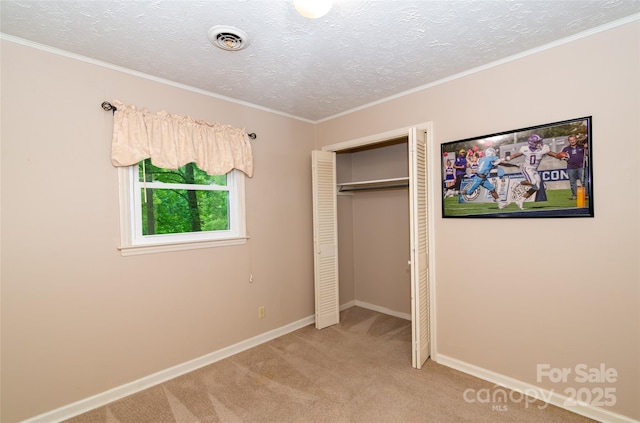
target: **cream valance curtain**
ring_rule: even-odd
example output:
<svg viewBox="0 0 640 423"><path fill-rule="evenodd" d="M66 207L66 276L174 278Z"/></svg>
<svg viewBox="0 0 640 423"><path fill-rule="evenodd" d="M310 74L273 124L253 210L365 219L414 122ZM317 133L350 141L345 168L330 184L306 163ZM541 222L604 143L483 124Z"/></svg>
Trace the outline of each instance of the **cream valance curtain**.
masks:
<svg viewBox="0 0 640 423"><path fill-rule="evenodd" d="M223 175L236 168L251 178L253 171L253 162L250 142L246 130L216 123L210 123L190 117L170 114L164 111L153 114L144 109L139 109L134 106L125 105L118 101L112 103L117 109L114 114L114 128L112 144L112 164L117 167L131 166L147 158L156 166L169 169L175 169L194 161L198 167L211 175Z"/></svg>

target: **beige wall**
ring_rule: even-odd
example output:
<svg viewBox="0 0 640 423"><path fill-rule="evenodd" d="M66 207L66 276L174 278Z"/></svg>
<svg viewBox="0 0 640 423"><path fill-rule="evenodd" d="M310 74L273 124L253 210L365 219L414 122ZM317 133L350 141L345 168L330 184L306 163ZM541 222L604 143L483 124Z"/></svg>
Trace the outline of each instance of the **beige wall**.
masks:
<svg viewBox="0 0 640 423"><path fill-rule="evenodd" d="M564 384L536 383L536 364L549 363L555 367L605 364L619 372L613 411L639 419L640 266L639 189L634 181L636 160L614 160L609 149L633 158L640 154L639 22L626 25L324 123L313 125L3 41L2 50L2 422L12 422L60 407L311 315L313 311L310 153L315 135L318 147L432 120L437 148L441 142L593 114L595 219L502 220L483 222L440 219L440 199L436 200L435 243L437 294L437 345L439 354L555 391L562 391ZM115 248L119 241L116 170L109 163L111 117L98 106L106 98L218 121L257 132L255 177L247 181L248 245L123 258ZM472 230L486 242L469 255L458 240ZM257 320L256 307L265 304L268 318ZM577 253L578 266L568 260L571 251ZM431 169L430 176L440 178L439 169Z"/></svg>
<svg viewBox="0 0 640 423"><path fill-rule="evenodd" d="M338 241L339 293L339 301L340 305L345 305L356 300L355 291L355 273L353 255L354 248L353 225L353 202L351 196L341 195L337 195L337 202ZM338 183L352 181L352 156L348 155L336 155L336 174Z"/></svg>
<svg viewBox="0 0 640 423"><path fill-rule="evenodd" d="M356 300L395 312L410 315L411 311L410 293L410 267L408 263L410 255L409 208L408 188L395 190L364 192L358 193L353 199L353 223L354 239L353 258L355 273L354 283Z"/></svg>
<svg viewBox="0 0 640 423"><path fill-rule="evenodd" d="M441 200L436 194L435 213L435 242L437 313L437 346L438 354L563 394L566 387L593 389L593 384L577 383L570 377L567 384L536 381L537 364L573 368L579 364L615 368L619 375L617 383L603 385L616 388L616 403L610 411L640 419L640 293L640 227L639 188L635 182L640 145L640 23L635 22L603 32L317 125L318 147L367 136L432 120L436 139L430 153L439 154L440 143L496 132L584 116L593 115L594 188L595 219L462 220L441 218ZM440 180L440 168L430 169L430 177Z"/></svg>
<svg viewBox="0 0 640 423"><path fill-rule="evenodd" d="M201 356L313 314L313 296L310 151L313 144L314 125L251 108L4 41L2 45L2 375L2 423L8 423L46 412ZM248 241L247 245L127 257L120 256L117 172L110 162L111 114L100 109L101 101L116 99L133 104L242 127L259 135L254 142L255 174L246 184ZM257 307L266 306L266 319L257 319ZM254 284L249 283L249 274L254 274Z"/></svg>
<svg viewBox="0 0 640 423"><path fill-rule="evenodd" d="M340 303L344 304L354 300L384 309L388 312L410 314L410 267L408 263L410 258L409 223L409 197L407 188L386 190L357 191L338 196L338 227L340 283ZM406 140L400 144L382 145L371 148L337 155L337 182L349 182L368 181L408 176L408 146Z"/></svg>

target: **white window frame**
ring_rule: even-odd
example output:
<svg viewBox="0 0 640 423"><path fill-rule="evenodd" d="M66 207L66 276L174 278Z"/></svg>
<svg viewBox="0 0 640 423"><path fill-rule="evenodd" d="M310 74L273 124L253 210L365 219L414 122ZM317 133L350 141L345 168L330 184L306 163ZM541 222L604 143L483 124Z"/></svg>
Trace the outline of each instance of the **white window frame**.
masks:
<svg viewBox="0 0 640 423"><path fill-rule="evenodd" d="M120 210L121 254L125 256L194 249L245 244L247 239L246 233L245 190L245 175L240 171L234 170L227 175L227 186L199 186L199 189L212 190L224 190L229 192L229 213L230 229L225 231L208 231L174 234L148 235L142 235L142 211L140 190L144 185L148 188L166 188L167 184L152 182L140 182L138 175L138 164L131 166L118 168ZM195 185L179 184L170 184L173 188L182 189L193 189Z"/></svg>

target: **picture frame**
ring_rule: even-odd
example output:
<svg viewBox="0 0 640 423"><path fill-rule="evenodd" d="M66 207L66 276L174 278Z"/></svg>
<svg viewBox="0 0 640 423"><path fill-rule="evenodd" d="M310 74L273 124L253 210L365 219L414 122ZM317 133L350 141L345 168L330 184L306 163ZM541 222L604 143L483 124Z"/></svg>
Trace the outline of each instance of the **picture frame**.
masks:
<svg viewBox="0 0 640 423"><path fill-rule="evenodd" d="M594 217L592 149L592 116L582 117L443 143L441 147L442 193L442 218L539 218Z"/></svg>

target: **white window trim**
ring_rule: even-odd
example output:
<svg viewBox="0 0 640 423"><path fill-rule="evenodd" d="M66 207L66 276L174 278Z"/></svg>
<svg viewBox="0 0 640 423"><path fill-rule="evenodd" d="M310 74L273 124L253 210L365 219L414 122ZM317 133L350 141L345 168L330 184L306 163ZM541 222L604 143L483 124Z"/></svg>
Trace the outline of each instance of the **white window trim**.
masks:
<svg viewBox="0 0 640 423"><path fill-rule="evenodd" d="M118 248L123 256L127 256L165 252L245 244L247 239L246 233L245 188L245 174L234 169L228 178L229 188L230 219L232 227L229 231L201 232L188 234L179 234L156 236L136 236L141 220L140 213L139 194L136 186L138 171L138 165L126 167L118 167L120 214L120 224L121 244Z"/></svg>

